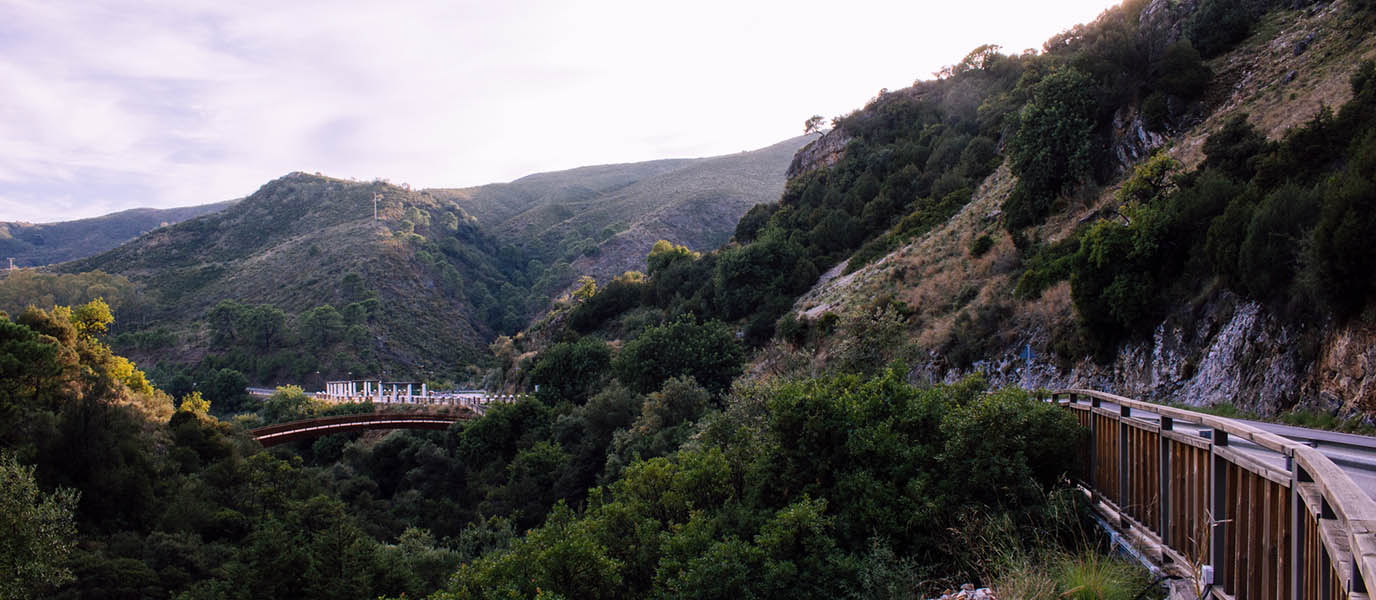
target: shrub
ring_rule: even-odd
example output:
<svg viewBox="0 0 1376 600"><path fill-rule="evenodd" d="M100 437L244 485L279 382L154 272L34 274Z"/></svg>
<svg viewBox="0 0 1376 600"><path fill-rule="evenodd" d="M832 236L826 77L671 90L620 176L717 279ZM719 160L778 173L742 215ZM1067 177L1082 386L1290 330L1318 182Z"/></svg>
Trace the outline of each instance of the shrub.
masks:
<svg viewBox="0 0 1376 600"><path fill-rule="evenodd" d="M541 386L539 392L542 399L551 404L566 401L581 405L586 402L590 394L602 384L610 370L611 352L606 343L591 337L583 337L574 342L562 342L550 347L538 356L530 374L531 383Z"/></svg>
<svg viewBox="0 0 1376 600"><path fill-rule="evenodd" d="M1047 215L1055 198L1076 186L1091 174L1091 134L1094 126L1095 102L1092 92L1094 84L1086 74L1073 68L1062 68L1052 72L1033 87L1031 100L1021 113L1019 128L1011 143L1010 166L1019 179L1013 192L1004 205L1005 223L1011 231L1040 223Z"/></svg>
<svg viewBox="0 0 1376 600"><path fill-rule="evenodd" d="M970 255L975 258L983 257L993 247L994 242L991 236L987 234L984 234L972 241L969 250Z"/></svg>
<svg viewBox="0 0 1376 600"><path fill-rule="evenodd" d="M716 321L697 323L684 318L661 326L652 327L625 345L612 362L612 367L618 379L628 387L641 393L656 391L669 377L690 376L715 395L726 390L742 369L743 352L739 344L723 323Z"/></svg>

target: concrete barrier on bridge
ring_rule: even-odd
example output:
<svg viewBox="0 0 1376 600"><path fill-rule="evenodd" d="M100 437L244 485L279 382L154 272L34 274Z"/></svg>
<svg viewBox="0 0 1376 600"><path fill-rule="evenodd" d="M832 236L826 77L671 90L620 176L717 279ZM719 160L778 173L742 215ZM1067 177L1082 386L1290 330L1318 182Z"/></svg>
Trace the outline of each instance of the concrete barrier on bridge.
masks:
<svg viewBox="0 0 1376 600"><path fill-rule="evenodd" d="M313 394L317 399L331 403L368 403L394 405L460 406L470 408L481 413L487 405L497 403L513 403L525 396L513 394L495 394L479 390L469 390L457 392L434 392L425 383L401 382L386 382L379 380L360 380L356 381L327 381L326 390Z"/></svg>

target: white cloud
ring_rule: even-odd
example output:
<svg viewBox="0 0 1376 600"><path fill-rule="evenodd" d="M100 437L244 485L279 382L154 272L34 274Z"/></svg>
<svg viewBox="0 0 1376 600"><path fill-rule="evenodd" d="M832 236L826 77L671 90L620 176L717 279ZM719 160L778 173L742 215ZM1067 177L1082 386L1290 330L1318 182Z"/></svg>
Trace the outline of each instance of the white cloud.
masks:
<svg viewBox="0 0 1376 600"><path fill-rule="evenodd" d="M190 205L247 195L267 180L293 170L320 171L341 177L382 177L419 186L473 185L586 164L726 153L760 147L797 134L808 114L840 115L859 107L881 87L902 88L987 41L1013 49L1032 47L1063 28L1092 18L1109 4L1106 0L1042 3L979 1L940 3L857 0L839 5L814 0L751 2L716 0L676 3L617 0L575 3L546 0L435 2L147 2L57 3L0 1L0 145L0 220L62 220L133 207Z"/></svg>

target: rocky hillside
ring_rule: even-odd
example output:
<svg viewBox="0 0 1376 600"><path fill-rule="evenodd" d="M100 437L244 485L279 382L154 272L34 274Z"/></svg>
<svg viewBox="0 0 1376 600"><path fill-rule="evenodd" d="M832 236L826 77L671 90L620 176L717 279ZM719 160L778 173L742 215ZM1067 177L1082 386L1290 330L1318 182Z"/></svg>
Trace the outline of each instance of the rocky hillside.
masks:
<svg viewBox="0 0 1376 600"><path fill-rule="evenodd" d="M13 258L15 266L26 267L46 265L87 257L113 248L151 230L222 210L233 205L235 201L227 201L212 204L168 209L141 208L123 211L93 218L52 223L0 222L0 260Z"/></svg>
<svg viewBox="0 0 1376 600"><path fill-rule="evenodd" d="M167 344L148 344L148 349L129 348L138 359L184 362L212 355L261 378L301 381L305 375L356 372L406 374L455 371L461 363L476 360L495 330L518 325L520 315L532 310L514 290L526 283L519 254L480 230L475 219L450 201L379 182L363 183L295 173L268 183L241 202L221 212L157 230L109 252L59 266L62 271L74 273L98 270L123 276L138 284L156 308L146 322L167 332ZM258 339L239 335L252 328ZM232 310L215 311L226 300Z"/></svg>
<svg viewBox="0 0 1376 600"><path fill-rule="evenodd" d="M913 380L949 380L980 371L997 383L1053 387L1084 386L1152 400L1200 405L1224 401L1268 416L1298 408L1352 416L1376 414L1376 334L1365 284L1336 292L1320 282L1338 265L1364 260L1356 251L1334 250L1335 229L1324 229L1337 197L1366 198L1373 173L1361 171L1362 134L1370 121L1367 105L1353 93L1366 84L1362 63L1376 58L1370 6L1361 2L1254 3L1239 39L1209 52L1197 23L1220 3L1155 1L1128 4L1048 42L1048 55L1099 41L1113 30L1132 33L1142 57L1163 56L1187 38L1203 51L1207 76L1192 98L1151 92L1169 78L1154 67L1145 70L1143 88L1116 96L1099 95L1093 122L1095 177L1061 189L1031 226L1008 226L1029 175L1017 176L1016 132L1013 128L1002 152L1009 158L951 220L866 264L835 269L794 305L803 324L834 323L830 332L778 343L755 364L756 373L828 369L861 351L850 338L860 334L904 340L876 359L907 359ZM1159 240L1144 253L1127 250L1112 267L1094 261L1115 251L1103 243L1117 235L1128 240ZM815 144L831 151L804 150L793 170L825 169L839 160L825 137ZM1253 132L1257 135L1240 167L1227 163ZM1230 185L1235 199L1211 200L1208 190ZM1066 57L1067 64L1089 70L1095 64L1084 55ZM1161 219L1165 233L1144 233L1147 218ZM1115 285L1143 285L1126 296L1111 296ZM1093 277L1108 272L1112 285L1096 289ZM1369 280L1369 270L1332 281ZM1224 234L1233 226L1238 235L1230 252Z"/></svg>
<svg viewBox="0 0 1376 600"><path fill-rule="evenodd" d="M256 382L305 382L354 374L458 381L469 376L468 366L487 360L487 344L499 334L516 332L582 274L608 279L627 270L645 270L645 257L658 239L671 239L698 249L722 244L750 206L780 194L788 161L812 137L804 136L756 151L720 157L599 166L534 175L509 183L466 189L412 190L379 182L361 183L296 172L267 184L246 199L219 212L158 229L113 250L55 267L70 276L37 275L9 278L0 299L14 306L63 298L77 303L101 293L120 306L114 342L118 349L146 365L165 364L154 376L227 368L243 372ZM373 219L373 198L378 197L378 220Z"/></svg>

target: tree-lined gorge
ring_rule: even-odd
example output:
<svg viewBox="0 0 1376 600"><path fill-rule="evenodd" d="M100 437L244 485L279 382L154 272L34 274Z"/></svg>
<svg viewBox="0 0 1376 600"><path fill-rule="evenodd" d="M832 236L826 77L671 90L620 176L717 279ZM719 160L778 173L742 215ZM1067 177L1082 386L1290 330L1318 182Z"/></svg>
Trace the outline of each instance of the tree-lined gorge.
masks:
<svg viewBox="0 0 1376 600"><path fill-rule="evenodd" d="M988 44L911 88L881 92L863 108L835 119L817 143L841 141L844 152L793 167L780 195L742 211L725 244L661 240L641 255L644 267L601 278L576 269L648 225L580 213L591 196L635 204L617 190L684 175L675 161L579 169L575 186L537 177L483 190L427 190L293 174L218 212L153 231L112 251L43 269L11 271L0 283L0 522L0 598L453 598L928 598L968 581L995 585L1003 598L1130 597L1151 582L1144 571L1107 558L1083 495L1068 485L1087 434L1069 412L979 376L922 378L902 362L916 308L893 293L867 298L859 312L799 311L799 300L822 276L851 277L948 223L991 187L1003 189L995 211L967 217L991 224L950 255L975 261L1008 244L1009 297L966 311L974 296L943 299L955 315L937 343L945 362L964 369L989 355L1013 304L1067 289L1075 318L1049 349L1061 360L1109 360L1124 341L1147 338L1166 314L1221 289L1261 304L1298 329L1371 320L1376 230L1376 66L1368 59L1343 79L1346 100L1269 139L1245 113L1219 113L1224 62L1312 8L1256 1L1201 0L1183 13L1174 2L1131 0L1048 40L1042 50L1010 53ZM520 393L442 431L347 432L263 449L248 432L257 426L383 409L369 404L331 404L308 393L326 380L367 377ZM1159 149L1132 157L1123 135L1168 139L1210 123L1193 164ZM1370 2L1338 1L1343 36L1366 35L1375 19ZM1113 200L1078 222L1066 216L1101 194ZM276 388L268 398L248 395L250 385ZM1044 238L1058 218L1070 234Z"/></svg>

